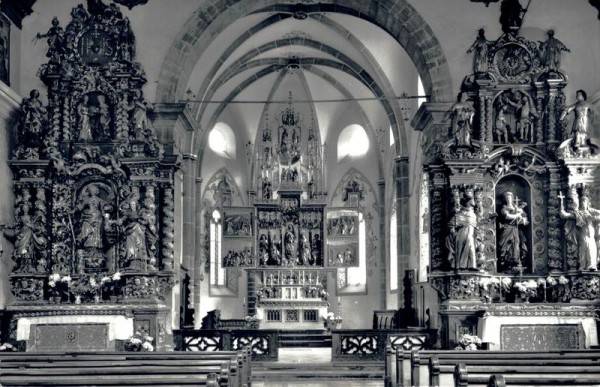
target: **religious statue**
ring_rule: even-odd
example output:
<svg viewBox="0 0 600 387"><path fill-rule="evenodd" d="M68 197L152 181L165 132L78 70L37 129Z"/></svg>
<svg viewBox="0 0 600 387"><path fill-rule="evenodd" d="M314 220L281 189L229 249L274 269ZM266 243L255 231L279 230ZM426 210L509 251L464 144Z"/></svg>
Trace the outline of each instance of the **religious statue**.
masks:
<svg viewBox="0 0 600 387"><path fill-rule="evenodd" d="M134 124L134 128L133 137L136 141L144 141L146 134L146 130L151 128L151 123L147 116L147 111L150 109L147 103L143 98L140 90L136 90L132 98L132 102L127 106L127 110L132 111L132 115L131 118Z"/></svg>
<svg viewBox="0 0 600 387"><path fill-rule="evenodd" d="M497 109L494 130L496 135L498 143L508 143L508 137L509 125L507 122L505 112L506 114L507 107L506 105L502 105Z"/></svg>
<svg viewBox="0 0 600 387"><path fill-rule="evenodd" d="M446 243L449 251L448 260L452 267L456 269L477 269L477 264L475 231L477 227L477 216L474 210L475 203L472 197L465 195L460 201L460 208L451 219L449 223L449 234Z"/></svg>
<svg viewBox="0 0 600 387"><path fill-rule="evenodd" d="M284 262L287 264L293 264L296 260L296 236L294 232L293 224L288 224L284 236Z"/></svg>
<svg viewBox="0 0 600 387"><path fill-rule="evenodd" d="M298 257L298 265L309 265L310 261L311 251L311 247L309 242L308 239L305 234L301 234L299 243L300 247L300 253Z"/></svg>
<svg viewBox="0 0 600 387"><path fill-rule="evenodd" d="M488 69L488 50L491 42L486 39L485 35L485 31L482 27L478 32L478 35L475 41L472 45L467 51L467 53L474 52L473 65L474 70L475 74L480 74L487 73Z"/></svg>
<svg viewBox="0 0 600 387"><path fill-rule="evenodd" d="M37 33L35 40L38 40L43 38L47 38L48 47L47 57L51 58L51 61L60 62L61 56L63 52L64 46L64 32L63 28L59 26L60 23L57 17L54 17L52 21L52 26L47 33Z"/></svg>
<svg viewBox="0 0 600 387"><path fill-rule="evenodd" d="M278 235L276 234L273 238L270 248L270 257L273 262L277 265L281 265L281 241Z"/></svg>
<svg viewBox="0 0 600 387"><path fill-rule="evenodd" d="M108 126L110 122L110 114L108 106L106 102L105 96L101 94L97 96L98 105L98 109L99 119L98 118L99 127L97 133L101 133L105 135L108 131Z"/></svg>
<svg viewBox="0 0 600 387"><path fill-rule="evenodd" d="M32 217L29 213L29 207L25 205L25 211L16 216L17 223L12 226L1 226L8 239L14 240L14 244L13 259L16 263L15 272L26 273L45 272L45 260L43 256L46 243L46 229L41 217L37 214Z"/></svg>
<svg viewBox="0 0 600 387"><path fill-rule="evenodd" d="M321 259L321 239L320 234L316 234L313 236L312 243L312 249L311 254L312 258L311 263L312 266L319 264Z"/></svg>
<svg viewBox="0 0 600 387"><path fill-rule="evenodd" d="M260 265L265 266L267 265L269 258L269 242L267 237L265 234L261 234L261 235L259 239L259 259Z"/></svg>
<svg viewBox="0 0 600 387"><path fill-rule="evenodd" d="M539 119L539 115L535 109L531 105L529 98L523 94L518 102L516 102L509 98L506 99L506 102L515 108L517 112L517 122L516 126L519 134L519 139L523 141L529 142L533 140L532 131L533 133L532 126L533 126L532 119L534 117Z"/></svg>
<svg viewBox="0 0 600 387"><path fill-rule="evenodd" d="M151 223L145 213L145 212L139 209L139 201L140 195L138 187L132 187L129 195L126 200L124 211L125 215L119 220L123 227L123 232L125 237L124 244L125 255L124 257L125 265L130 269L141 271L146 271L150 268L147 239L147 233L153 232L150 228Z"/></svg>
<svg viewBox="0 0 600 387"><path fill-rule="evenodd" d="M577 103L567 107L562 113L560 117L561 121L565 120L569 113L574 112L575 116L571 132L572 134L571 144L574 149L577 150L588 146L588 129L591 107L587 100L587 93L583 90L577 90L576 95Z"/></svg>
<svg viewBox="0 0 600 387"><path fill-rule="evenodd" d="M452 125L452 133L455 139L455 144L460 147L471 146L471 128L473 116L475 112L471 102L467 101L468 96L465 92L461 92L459 96L459 101L454 104L446 114L446 119L451 119Z"/></svg>
<svg viewBox="0 0 600 387"><path fill-rule="evenodd" d="M500 211L498 219L498 248L501 264L505 270L514 270L519 267L522 267L522 259L524 259L528 251L526 237L523 231L523 226L527 226L529 223L527 215L523 209L527 204L521 201L510 191L505 191L503 197L505 202Z"/></svg>
<svg viewBox="0 0 600 387"><path fill-rule="evenodd" d="M20 133L20 143L39 143L42 133L43 124L46 120L46 115L47 111L39 99L40 94L39 91L34 89L30 93L30 98L24 98L21 107L24 118Z"/></svg>
<svg viewBox="0 0 600 387"><path fill-rule="evenodd" d="M91 184L83 189L76 208L80 211L80 228L76 238L77 243L79 248L84 249L93 249L99 251L103 250L103 222L104 218L103 213L104 200L99 195L100 191L96 184Z"/></svg>
<svg viewBox="0 0 600 387"><path fill-rule="evenodd" d="M77 107L79 133L78 139L82 141L89 141L93 139L90 117L89 96L85 95L81 103Z"/></svg>
<svg viewBox="0 0 600 387"><path fill-rule="evenodd" d="M541 50L542 65L547 67L549 71L557 72L560 68L561 55L561 51L571 52L560 40L554 38L554 30L550 30L547 32L548 38L545 42L540 42L539 46L540 52Z"/></svg>
<svg viewBox="0 0 600 387"><path fill-rule="evenodd" d="M570 211L565 210L563 201L564 197L562 194L559 195L561 208L560 217L566 220L565 225L565 236L567 243L572 248L576 247L579 260L579 270L597 270L598 252L598 245L596 239L596 227L600 219L600 210L591 208L589 195L585 194L581 196L581 209L577 203L576 192L571 197L573 205Z"/></svg>
<svg viewBox="0 0 600 387"><path fill-rule="evenodd" d="M515 34L520 28L522 24L523 16L526 11L520 4L519 0L503 0L501 4L501 15L499 20L502 26L502 31L505 33L510 33Z"/></svg>

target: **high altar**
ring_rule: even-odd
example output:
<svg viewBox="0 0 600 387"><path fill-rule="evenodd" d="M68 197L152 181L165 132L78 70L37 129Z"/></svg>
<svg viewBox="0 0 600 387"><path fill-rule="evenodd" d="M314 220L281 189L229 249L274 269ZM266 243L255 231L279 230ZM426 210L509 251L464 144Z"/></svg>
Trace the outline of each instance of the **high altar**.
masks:
<svg viewBox="0 0 600 387"><path fill-rule="evenodd" d="M519 350L524 349L551 350L597 346L596 322L600 279L597 269L600 214L596 181L599 163L598 146L588 135L591 130L590 111L585 90L577 91L575 105L566 106L564 90L568 78L560 70L561 51L569 51L549 30L546 41L537 44L518 35L521 20L515 20L498 39L489 41L481 29L469 51L474 55L473 73L464 78L460 95L454 104L423 105L413 122L414 126L425 134L427 192L431 217L431 238L429 283L437 292L439 304L438 313L442 348L454 347L463 334L477 335L493 349Z"/></svg>
<svg viewBox="0 0 600 387"><path fill-rule="evenodd" d="M313 119L307 119L294 106L291 92L287 106L276 114L276 127L272 129L267 119L253 150L252 191L250 191L253 207L231 207L231 187L226 175L215 187L215 206L222 218L215 219L214 215L207 213L207 236L212 235L216 227L222 227L222 242L219 246L207 240L205 256L217 256L221 259L207 261L212 278L217 277L219 268L242 268L248 272L247 313L258 321L261 329L323 329L330 305L328 282L337 275L337 268L358 267L359 241L359 207L362 190L358 183L351 180L344 189L344 207L326 208L326 201L323 148Z"/></svg>
<svg viewBox="0 0 600 387"><path fill-rule="evenodd" d="M80 5L72 9L70 23L63 28L56 17L47 33L37 35L48 40L47 60L38 73L47 87L48 105L42 105L39 90L34 90L23 100L15 128L16 142L10 163L14 175L15 223L4 228L5 234L14 241L13 259L16 263L9 277L14 300L6 309L11 315L10 335L27 351L50 350L105 350L119 348L119 344L138 331L153 337L160 348L169 346L171 290L176 278L174 259L174 176L178 163L177 158L164 151L147 116L148 107L141 90L146 80L142 67L135 59L135 38L128 20L114 3L107 6L100 2L91 2L87 9Z"/></svg>

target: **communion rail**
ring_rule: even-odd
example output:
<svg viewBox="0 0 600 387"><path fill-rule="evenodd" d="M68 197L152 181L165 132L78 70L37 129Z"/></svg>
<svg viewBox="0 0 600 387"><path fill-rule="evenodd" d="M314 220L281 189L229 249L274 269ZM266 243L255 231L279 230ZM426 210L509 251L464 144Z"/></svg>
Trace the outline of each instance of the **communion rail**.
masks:
<svg viewBox="0 0 600 387"><path fill-rule="evenodd" d="M275 361L278 359L279 339L279 330L273 330L244 329L224 330L202 330L184 329L182 330L174 330L173 335L175 343L175 351L182 351L187 352L192 351L209 352L238 350L245 347L250 347L252 355L252 360L259 361Z"/></svg>
<svg viewBox="0 0 600 387"><path fill-rule="evenodd" d="M409 328L405 329L375 330L358 330L348 329L332 330L332 361L363 360L382 361L386 359L386 346L389 345L392 349L400 348L408 351L415 350L429 349L435 344L437 337L437 330L422 328Z"/></svg>

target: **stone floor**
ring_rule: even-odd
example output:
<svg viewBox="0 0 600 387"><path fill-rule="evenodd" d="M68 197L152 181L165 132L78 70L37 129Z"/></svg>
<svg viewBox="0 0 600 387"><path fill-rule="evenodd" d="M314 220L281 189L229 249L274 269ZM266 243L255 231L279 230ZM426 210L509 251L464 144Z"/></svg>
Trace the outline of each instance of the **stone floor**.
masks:
<svg viewBox="0 0 600 387"><path fill-rule="evenodd" d="M253 373L255 377L252 383L253 387L383 387L383 380L379 379L363 379L341 378L337 375L321 379L322 375L327 375L328 371L326 366L331 365L331 348L279 348L279 361L269 364L255 364L253 367ZM290 376L288 380L284 380L286 371L290 371ZM279 374L270 374L271 371L276 371L280 370ZM332 367L331 372L336 372ZM289 369L285 370L289 364Z"/></svg>

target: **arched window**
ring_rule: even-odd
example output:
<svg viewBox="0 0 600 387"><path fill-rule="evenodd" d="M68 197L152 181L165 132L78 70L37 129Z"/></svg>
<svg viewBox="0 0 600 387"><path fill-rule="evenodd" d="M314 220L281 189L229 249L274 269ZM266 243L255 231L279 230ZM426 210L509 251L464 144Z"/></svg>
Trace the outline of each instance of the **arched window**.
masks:
<svg viewBox="0 0 600 387"><path fill-rule="evenodd" d="M226 282L225 274L225 270L222 265L221 247L222 233L221 215L218 210L214 210L210 222L210 284L213 286L225 286Z"/></svg>
<svg viewBox="0 0 600 387"><path fill-rule="evenodd" d="M236 160L236 142L235 135L230 126L223 122L219 122L214 127L209 134L209 146L212 151L221 156L226 158Z"/></svg>
<svg viewBox="0 0 600 387"><path fill-rule="evenodd" d="M390 291L394 292L398 290L398 265L397 242L397 215L396 206L392 205L390 220L389 255Z"/></svg>
<svg viewBox="0 0 600 387"><path fill-rule="evenodd" d="M340 134L338 140L338 162L347 157L358 157L363 156L369 151L369 139L366 132L362 126L356 124L352 124L343 129Z"/></svg>

